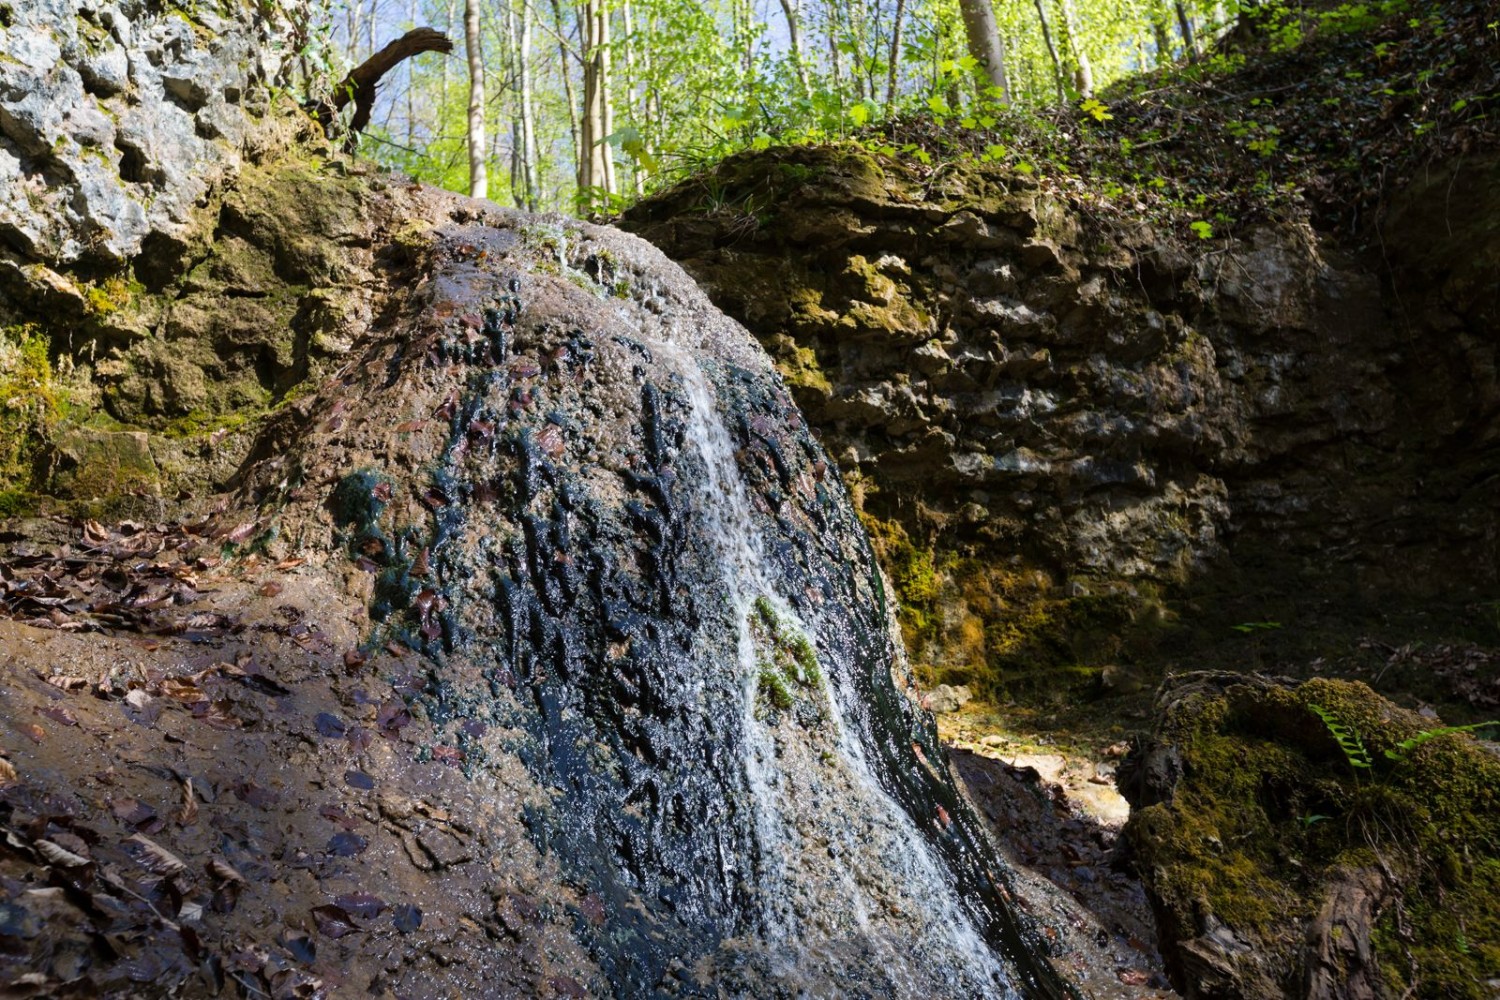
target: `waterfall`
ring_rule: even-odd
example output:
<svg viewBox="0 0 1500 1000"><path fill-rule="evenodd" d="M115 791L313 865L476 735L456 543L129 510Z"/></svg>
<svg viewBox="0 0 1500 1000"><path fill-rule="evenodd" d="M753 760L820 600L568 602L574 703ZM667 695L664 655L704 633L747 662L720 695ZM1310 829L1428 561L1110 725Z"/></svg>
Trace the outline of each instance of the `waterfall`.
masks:
<svg viewBox="0 0 1500 1000"><path fill-rule="evenodd" d="M679 372L690 409L686 439L698 453L706 473L699 486L703 527L720 559L723 580L738 627L739 671L743 694L744 774L755 816L760 911L768 944L807 943L811 930L790 905L793 879L817 880L821 892L834 894L825 909L847 917L842 927L821 929L873 950L878 964L889 972L897 995L918 995L939 968L958 994L1019 997L1005 968L959 903L959 891L913 820L876 778L861 737L846 720L866 717L851 677L857 671L887 666L850 662L849 651L819 640L822 622L804 620L780 593L782 588L765 557L765 543L736 460L736 445L721 416L713 388L695 355L677 345L660 345ZM812 695L820 700L834 756L824 759L820 781L836 785L872 823L877 844L859 844L851 831L807 823L807 804L787 801L793 789L779 765L781 734L762 708L760 653L752 628L758 602L768 602L776 618L809 640L826 682ZM830 839L822 853L836 853L832 868L805 864L821 836ZM884 921L893 894L908 919L899 932ZM882 898L874 898L869 885L882 880Z"/></svg>

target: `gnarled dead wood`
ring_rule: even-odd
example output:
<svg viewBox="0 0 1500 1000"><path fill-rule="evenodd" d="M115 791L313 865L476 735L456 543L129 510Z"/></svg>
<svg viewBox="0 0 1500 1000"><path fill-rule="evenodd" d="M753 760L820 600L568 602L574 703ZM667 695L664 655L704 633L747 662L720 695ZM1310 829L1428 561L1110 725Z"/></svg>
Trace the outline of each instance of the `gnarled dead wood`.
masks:
<svg viewBox="0 0 1500 1000"><path fill-rule="evenodd" d="M326 129L349 102L353 101L355 110L349 126L351 139L368 125L378 85L381 79L404 60L428 51L451 53L454 44L445 34L429 27L414 28L391 42L351 71L334 89L331 99L319 104L315 112L320 123Z"/></svg>

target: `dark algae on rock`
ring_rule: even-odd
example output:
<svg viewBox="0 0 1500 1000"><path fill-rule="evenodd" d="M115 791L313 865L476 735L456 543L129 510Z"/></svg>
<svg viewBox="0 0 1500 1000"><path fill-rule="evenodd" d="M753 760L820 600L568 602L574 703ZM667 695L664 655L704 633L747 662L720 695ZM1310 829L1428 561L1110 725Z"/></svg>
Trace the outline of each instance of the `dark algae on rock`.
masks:
<svg viewBox="0 0 1500 1000"><path fill-rule="evenodd" d="M485 767L483 749L465 741L475 727L510 732L509 749L546 793L522 815L528 834L603 911L577 931L609 987L625 995L788 995L850 983L869 996L1067 995L1006 902L1005 876L946 771L932 728L908 698L873 555L840 485L767 363L739 331L647 247L605 230L488 211L474 224L439 227L397 336L380 339L340 377L296 404L309 417L344 399L341 411L247 474L246 485L285 522L320 521L368 590L372 645L399 638L433 663L415 701L467 770ZM343 468L326 502L307 507L305 486ZM613 294L622 274L633 292Z"/></svg>

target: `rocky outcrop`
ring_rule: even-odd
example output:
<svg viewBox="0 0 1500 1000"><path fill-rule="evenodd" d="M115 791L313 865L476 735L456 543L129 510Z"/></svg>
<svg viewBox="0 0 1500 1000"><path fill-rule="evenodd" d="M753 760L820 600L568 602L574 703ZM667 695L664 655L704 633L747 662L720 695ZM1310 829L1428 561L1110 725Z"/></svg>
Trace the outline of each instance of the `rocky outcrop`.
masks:
<svg viewBox="0 0 1500 1000"><path fill-rule="evenodd" d="M197 237L196 213L211 194L237 175L245 152L259 144L270 102L269 87L278 77L286 51L281 42L298 4L179 4L156 0L29 0L5 5L0 21L0 48L6 55L0 74L0 200L0 274L11 291L37 280L34 274L17 275L29 265L56 268L82 263L97 267L120 266L149 246L153 256L180 249Z"/></svg>
<svg viewBox="0 0 1500 1000"><path fill-rule="evenodd" d="M1207 252L1145 227L1104 223L1055 188L1003 167L953 161L926 171L850 148L748 153L627 212L626 222L684 264L727 312L743 320L769 349L860 498L902 599L908 643L931 680L975 680L992 689L997 675L1047 664L1110 664L1131 656L1134 636L1158 623L1160 595L1205 590L1245 620L1291 616L1290 592L1357 601L1402 594L1474 599L1496 583L1495 413L1488 387L1496 351L1475 308L1418 304L1404 315L1375 272L1302 224L1261 225L1236 242ZM1448 282L1471 303L1486 303L1479 263Z"/></svg>
<svg viewBox="0 0 1500 1000"><path fill-rule="evenodd" d="M358 990L416 996L1067 995L1011 890L1011 877L958 790L911 683L870 547L841 484L762 351L657 250L615 231L511 213L373 173L334 154L312 121L271 101L280 6L73 3L0 4L0 283L3 513L64 510L88 520L10 519L1 534L0 955L4 990L22 995L307 995Z"/></svg>
<svg viewBox="0 0 1500 1000"><path fill-rule="evenodd" d="M1157 730L1122 764L1118 780L1134 810L1123 834L1151 896L1167 970L1186 998L1274 998L1493 997L1500 955L1492 944L1500 909L1494 889L1500 874L1495 799L1500 760L1467 735L1392 705L1362 684L1318 679L1297 685L1255 675L1197 674L1172 678L1159 694Z"/></svg>

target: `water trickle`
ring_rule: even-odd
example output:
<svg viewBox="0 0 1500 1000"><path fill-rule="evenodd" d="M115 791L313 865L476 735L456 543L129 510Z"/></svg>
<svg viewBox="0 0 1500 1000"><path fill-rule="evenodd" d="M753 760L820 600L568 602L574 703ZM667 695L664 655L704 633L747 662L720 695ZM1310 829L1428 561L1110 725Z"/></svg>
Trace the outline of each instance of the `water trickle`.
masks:
<svg viewBox="0 0 1500 1000"><path fill-rule="evenodd" d="M765 547L736 458L738 449L718 411L717 399L700 364L687 351L674 346L669 354L678 369L690 407L687 439L700 454L706 474L700 490L704 526L719 557L725 586L739 626L739 669L743 693L744 769L756 820L759 900L765 935L772 945L804 944L813 932L790 903L809 880L821 881L827 907L848 917L846 926L825 929L873 948L902 996L924 985L908 968L947 969L955 983L977 995L1019 996L1005 969L958 903L956 889L911 819L876 779L860 738L845 721L846 706L857 717L865 712L849 674L868 665L847 662L847 653L810 638L826 632L818 622L805 622L779 593L783 585L767 567ZM860 844L829 826L805 828L806 804L789 801L790 787L779 761L783 756L776 717L764 710L762 650L751 627L761 602L768 602L772 614L809 639L817 661L831 664L826 684L815 691L835 753L821 760L828 784L839 786L859 812L874 819L870 828L881 843ZM919 922L915 939L887 932L876 913L889 907L868 888L871 878L886 881L887 896L899 896ZM818 871L805 862L822 836L830 863ZM886 867L868 870L875 858Z"/></svg>

